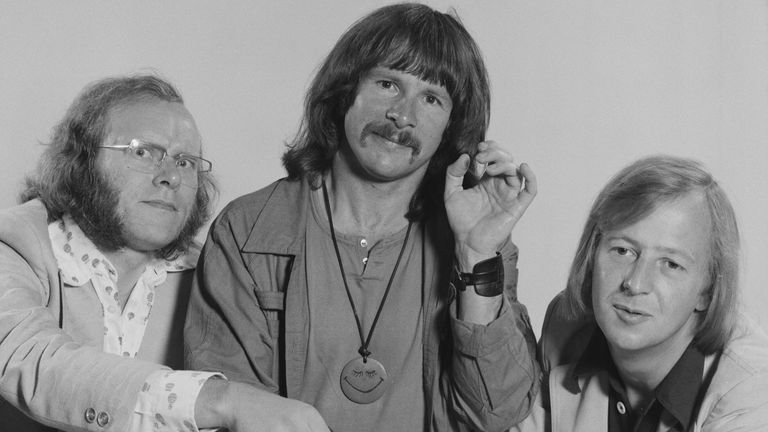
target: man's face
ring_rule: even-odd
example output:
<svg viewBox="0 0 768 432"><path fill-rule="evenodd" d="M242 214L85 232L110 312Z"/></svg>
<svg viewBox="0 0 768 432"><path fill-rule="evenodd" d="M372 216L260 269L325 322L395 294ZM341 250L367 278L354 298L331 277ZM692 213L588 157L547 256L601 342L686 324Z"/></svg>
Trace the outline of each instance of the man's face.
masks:
<svg viewBox="0 0 768 432"><path fill-rule="evenodd" d="M640 354L663 355L667 352L681 353L693 338L698 321L695 311L704 311L708 306L709 298L707 293L711 222L703 194L691 193L677 200L662 204L650 215L628 227L604 233L596 252L592 284L592 302L597 323L605 335L614 357Z"/></svg>
<svg viewBox="0 0 768 432"><path fill-rule="evenodd" d="M451 114L452 102L447 90L442 86L425 81L412 74L376 66L361 79L354 102L345 115L345 132L351 154L348 160L353 169L368 178L378 181L389 181L407 177L416 172L423 174L440 143Z"/></svg>
<svg viewBox="0 0 768 432"><path fill-rule="evenodd" d="M197 156L201 153L201 139L191 116L183 105L155 99L150 99L130 103L113 108L109 114L105 139L103 145L128 144L134 137L166 148L168 155L159 168L153 170L138 166L125 150L100 149L96 162L96 169L105 176L111 189L118 193L118 203L115 212L122 222L122 237L127 248L144 252L151 252L164 247L176 239L194 208L198 183L197 172L184 174L175 164L173 156L182 153Z"/></svg>

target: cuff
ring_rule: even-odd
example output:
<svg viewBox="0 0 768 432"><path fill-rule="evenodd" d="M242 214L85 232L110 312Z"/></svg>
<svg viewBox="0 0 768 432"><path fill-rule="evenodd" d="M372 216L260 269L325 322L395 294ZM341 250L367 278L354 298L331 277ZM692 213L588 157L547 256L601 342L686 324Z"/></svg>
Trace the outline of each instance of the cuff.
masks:
<svg viewBox="0 0 768 432"><path fill-rule="evenodd" d="M463 354L477 358L497 350L500 346L508 343L511 337L518 333L520 321L527 322L527 316L520 316L521 309L512 307L505 295L502 300L502 306L498 318L486 325L476 324L460 320L451 314L451 325L454 337L454 348Z"/></svg>
<svg viewBox="0 0 768 432"><path fill-rule="evenodd" d="M203 384L212 377L218 377L225 378L222 374L210 372L159 370L148 376L138 396L135 408L131 431L186 431L195 432L199 430L194 418L195 403Z"/></svg>

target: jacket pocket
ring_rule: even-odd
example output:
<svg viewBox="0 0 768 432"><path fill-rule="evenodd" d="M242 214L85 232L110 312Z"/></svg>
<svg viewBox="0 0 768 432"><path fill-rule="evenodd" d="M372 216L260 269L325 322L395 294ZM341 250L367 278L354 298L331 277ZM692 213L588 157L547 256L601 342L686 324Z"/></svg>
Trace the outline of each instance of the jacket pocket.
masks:
<svg viewBox="0 0 768 432"><path fill-rule="evenodd" d="M270 337L274 340L278 340L280 333L280 322L282 314L284 310L284 302L285 294L280 291L262 290L254 289L254 293L262 311L265 315Z"/></svg>

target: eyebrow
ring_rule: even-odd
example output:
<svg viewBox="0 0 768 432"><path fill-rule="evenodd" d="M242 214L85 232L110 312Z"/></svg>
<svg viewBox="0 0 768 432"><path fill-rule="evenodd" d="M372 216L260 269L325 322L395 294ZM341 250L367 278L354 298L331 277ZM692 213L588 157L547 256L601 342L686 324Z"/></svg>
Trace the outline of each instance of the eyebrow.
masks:
<svg viewBox="0 0 768 432"><path fill-rule="evenodd" d="M660 246L658 247L653 247L652 250L656 251L661 252L666 255L678 256L687 261L693 263L697 262L693 255L682 249L675 248L671 247ZM610 241L613 240L621 240L631 244L634 246L644 246L637 241L631 238L626 236L616 235L606 236L605 235L605 239Z"/></svg>
<svg viewBox="0 0 768 432"><path fill-rule="evenodd" d="M187 152L183 151L176 153L175 155L170 153L170 146L166 146L162 144L158 143L154 141L141 138L132 138L131 143L135 140L142 144L154 146L161 148L166 152L169 156L174 157L181 155L197 157L198 158L202 158L202 150L197 154Z"/></svg>
<svg viewBox="0 0 768 432"><path fill-rule="evenodd" d="M383 66L375 66L368 71L367 78L374 77L387 78L397 82L399 79L399 75L412 75L428 85L427 90L440 96L448 97L449 101L451 97L447 88L443 85L426 80L410 72L397 70Z"/></svg>

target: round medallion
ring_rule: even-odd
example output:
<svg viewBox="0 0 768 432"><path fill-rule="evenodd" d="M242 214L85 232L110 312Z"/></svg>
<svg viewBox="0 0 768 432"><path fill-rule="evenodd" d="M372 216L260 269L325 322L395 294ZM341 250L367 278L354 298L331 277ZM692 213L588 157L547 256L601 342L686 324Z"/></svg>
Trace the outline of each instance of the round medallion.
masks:
<svg viewBox="0 0 768 432"><path fill-rule="evenodd" d="M375 401L381 397L385 391L388 385L388 377L384 366L378 361L370 357L365 360L360 356L348 362L342 370L340 382L342 391L347 398L352 401L359 404L367 404Z"/></svg>

